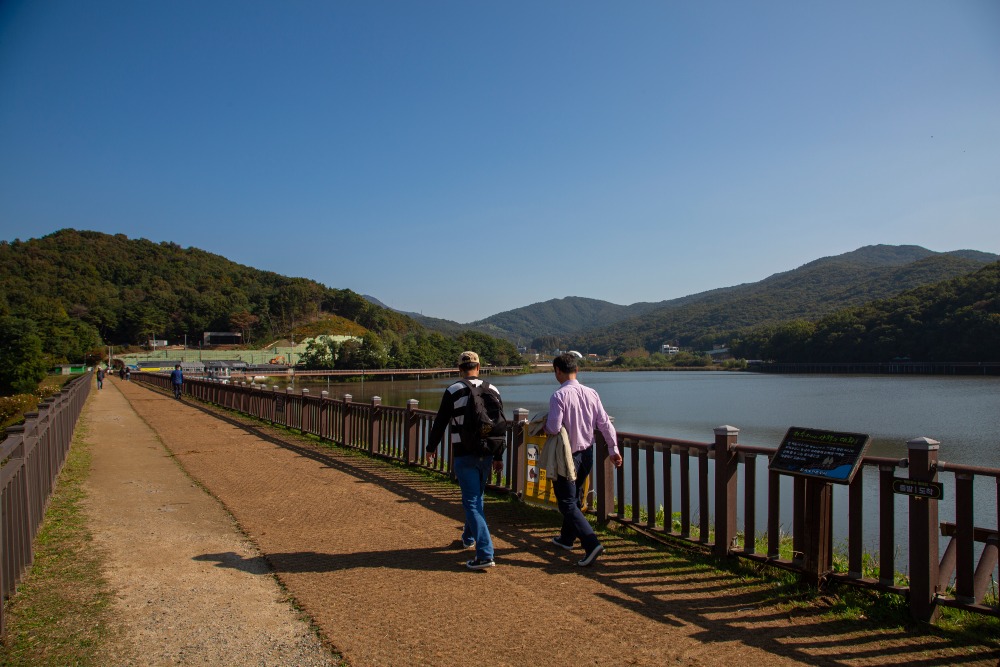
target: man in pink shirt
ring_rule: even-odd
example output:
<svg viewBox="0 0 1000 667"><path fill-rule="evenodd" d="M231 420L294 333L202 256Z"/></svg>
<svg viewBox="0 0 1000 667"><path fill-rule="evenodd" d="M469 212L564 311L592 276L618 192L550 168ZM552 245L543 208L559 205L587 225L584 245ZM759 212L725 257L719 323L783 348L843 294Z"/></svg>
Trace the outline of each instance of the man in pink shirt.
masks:
<svg viewBox="0 0 1000 667"><path fill-rule="evenodd" d="M553 360L554 373L561 387L550 398L548 415L545 424L545 433L556 436L563 427L567 432L576 473L576 481L560 475L552 481L559 509L563 516L563 523L560 535L551 540L555 545L568 550L573 549L576 539L580 540L586 556L578 562L578 566L590 566L603 551L603 547L581 510L582 502L581 493L594 464L594 431L600 431L606 440L610 459L616 467L622 466L622 457L617 448L617 435L596 391L579 383L576 378L578 370L577 357L566 352Z"/></svg>

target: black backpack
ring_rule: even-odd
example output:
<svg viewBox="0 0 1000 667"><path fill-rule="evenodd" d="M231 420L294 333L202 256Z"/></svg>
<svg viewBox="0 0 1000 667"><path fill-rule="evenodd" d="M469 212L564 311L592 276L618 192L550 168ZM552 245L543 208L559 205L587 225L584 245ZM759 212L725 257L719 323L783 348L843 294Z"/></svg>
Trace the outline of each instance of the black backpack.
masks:
<svg viewBox="0 0 1000 667"><path fill-rule="evenodd" d="M464 449L470 454L482 456L489 455L495 458L500 457L506 449L507 441L508 421L505 416L502 400L497 392L488 389L489 385L485 380L478 387L466 380L462 380L470 392L465 406L461 434L461 441Z"/></svg>

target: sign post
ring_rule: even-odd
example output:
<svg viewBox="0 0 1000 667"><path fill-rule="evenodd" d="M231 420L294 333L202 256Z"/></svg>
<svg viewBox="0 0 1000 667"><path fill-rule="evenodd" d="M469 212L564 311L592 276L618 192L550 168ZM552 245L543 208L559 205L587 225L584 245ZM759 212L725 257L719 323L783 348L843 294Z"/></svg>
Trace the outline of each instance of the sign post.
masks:
<svg viewBox="0 0 1000 667"><path fill-rule="evenodd" d="M870 436L865 434L838 432L800 427L790 427L771 460L769 468L772 472L800 477L803 485L802 502L794 504L795 525L804 527L804 534L796 538L801 547L804 574L810 584L819 586L832 569L832 483L850 484L870 444Z"/></svg>

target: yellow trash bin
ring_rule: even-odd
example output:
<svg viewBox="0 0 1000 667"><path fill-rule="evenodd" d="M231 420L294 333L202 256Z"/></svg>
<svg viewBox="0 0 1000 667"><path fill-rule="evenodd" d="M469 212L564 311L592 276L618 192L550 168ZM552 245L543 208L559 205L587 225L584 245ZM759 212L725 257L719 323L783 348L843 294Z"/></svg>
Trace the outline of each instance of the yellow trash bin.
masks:
<svg viewBox="0 0 1000 667"><path fill-rule="evenodd" d="M547 478L545 470L540 467L541 453L548 437L542 432L536 435L531 435L532 430L540 431L540 429L530 427L537 426L537 422L524 424L524 439L526 456L523 465L525 484L524 500L530 504L552 508L557 508L557 502L553 486ZM583 497L589 499L591 479L588 477L585 485Z"/></svg>

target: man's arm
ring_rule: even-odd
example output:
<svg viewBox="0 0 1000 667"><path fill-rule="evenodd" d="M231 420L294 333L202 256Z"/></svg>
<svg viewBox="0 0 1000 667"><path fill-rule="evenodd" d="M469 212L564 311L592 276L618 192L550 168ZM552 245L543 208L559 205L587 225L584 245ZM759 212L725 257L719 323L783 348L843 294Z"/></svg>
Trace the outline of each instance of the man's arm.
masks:
<svg viewBox="0 0 1000 667"><path fill-rule="evenodd" d="M546 434L550 435L554 435L558 434L562 426L563 414L563 406L557 391L550 397L549 404L549 410L544 427Z"/></svg>
<svg viewBox="0 0 1000 667"><path fill-rule="evenodd" d="M607 444L609 456L612 462L616 467L620 467L623 462L623 458L617 447L617 434L613 424L598 396L597 399L597 416L596 425L598 430L604 437Z"/></svg>
<svg viewBox="0 0 1000 667"><path fill-rule="evenodd" d="M433 456L442 439L451 417L454 407L454 397L451 393L446 391L443 395L439 409L436 415L430 432L426 450L427 454Z"/></svg>

